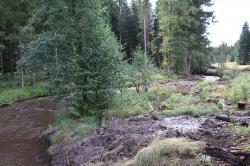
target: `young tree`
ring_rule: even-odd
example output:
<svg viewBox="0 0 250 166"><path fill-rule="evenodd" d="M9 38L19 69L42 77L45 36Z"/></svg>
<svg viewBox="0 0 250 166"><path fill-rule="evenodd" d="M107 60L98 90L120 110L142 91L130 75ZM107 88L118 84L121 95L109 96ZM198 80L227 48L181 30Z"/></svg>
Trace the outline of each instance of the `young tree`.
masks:
<svg viewBox="0 0 250 166"><path fill-rule="evenodd" d="M71 105L76 107L81 115L92 114L97 115L98 112L93 111L103 109L108 105L117 86L117 77L120 70L119 66L122 56L119 45L105 20L106 20L101 0L87 0L83 1L77 0L70 1L66 0L45 0L40 3L38 11L34 14L34 24L42 25L42 31L30 42L26 45L26 55L23 60L29 63L33 63L38 64L39 69L45 69L49 71L51 79L61 94L69 99Z"/></svg>
<svg viewBox="0 0 250 166"><path fill-rule="evenodd" d="M250 63L250 35L249 26L247 22L243 25L243 26L240 38L239 45L239 55L238 60L239 64L245 65L249 63Z"/></svg>

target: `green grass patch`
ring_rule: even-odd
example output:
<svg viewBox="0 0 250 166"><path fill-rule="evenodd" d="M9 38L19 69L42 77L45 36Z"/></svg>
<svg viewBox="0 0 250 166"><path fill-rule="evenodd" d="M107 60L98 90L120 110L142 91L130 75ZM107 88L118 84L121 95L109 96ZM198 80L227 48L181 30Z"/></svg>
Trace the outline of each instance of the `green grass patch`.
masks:
<svg viewBox="0 0 250 166"><path fill-rule="evenodd" d="M135 115L137 115L149 112L151 109L151 104L146 93L138 93L131 91L127 91L122 94L116 95L113 100L113 101L107 113L109 117L116 116L114 117L124 118Z"/></svg>
<svg viewBox="0 0 250 166"><path fill-rule="evenodd" d="M250 127L245 127L238 124L232 123L231 123L229 127L229 130L234 132L237 136L242 136L249 137L250 135Z"/></svg>
<svg viewBox="0 0 250 166"><path fill-rule="evenodd" d="M161 112L158 113L158 115L171 116L185 115L189 115L194 117L198 117L206 115L214 115L222 111L214 104L191 104L193 105L185 106L179 106L172 110L165 110Z"/></svg>
<svg viewBox="0 0 250 166"><path fill-rule="evenodd" d="M174 94L169 98L163 102L163 105L165 105L166 109L171 110L173 110L177 108L177 107L190 105L191 104L197 101L198 99L194 96L189 95L185 96L181 94L177 93L178 94Z"/></svg>
<svg viewBox="0 0 250 166"><path fill-rule="evenodd" d="M148 93L147 94L148 98L152 101L161 101L170 97L175 93L176 93L176 87L174 86L162 86L158 85L153 87L152 87Z"/></svg>
<svg viewBox="0 0 250 166"><path fill-rule="evenodd" d="M27 87L23 88L1 88L0 91L0 105L4 105L9 104L16 101L24 100L32 98L39 96L43 96L48 94L47 89L48 85L44 83L39 83L34 86Z"/></svg>
<svg viewBox="0 0 250 166"><path fill-rule="evenodd" d="M51 143L54 144L64 141L67 142L71 142L79 139L88 134L96 129L98 120L96 117L92 116L87 116L77 120L73 119L67 114L60 115L57 119L56 123L49 127L52 127L58 129L58 130L54 135L50 136Z"/></svg>

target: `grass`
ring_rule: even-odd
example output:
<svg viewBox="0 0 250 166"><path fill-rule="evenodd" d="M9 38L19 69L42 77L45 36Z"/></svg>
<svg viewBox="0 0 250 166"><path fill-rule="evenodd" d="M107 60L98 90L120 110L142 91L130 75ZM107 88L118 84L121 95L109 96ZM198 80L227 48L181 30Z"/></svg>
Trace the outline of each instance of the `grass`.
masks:
<svg viewBox="0 0 250 166"><path fill-rule="evenodd" d="M214 115L222 111L214 104L191 104L193 105L185 106L179 106L176 108L172 110L165 110L156 114L160 115L171 116L185 115L189 115L194 117L198 117L206 115Z"/></svg>
<svg viewBox="0 0 250 166"><path fill-rule="evenodd" d="M54 144L64 141L65 142L71 142L75 140L77 140L81 138L87 134L95 130L97 126L98 119L96 117L92 116L87 116L77 120L72 119L68 114L63 114L57 118L57 120L55 124L49 127L57 128L56 129L58 130L54 135L50 136L51 143Z"/></svg>
<svg viewBox="0 0 250 166"><path fill-rule="evenodd" d="M130 166L172 166L176 165L189 166L205 166L210 165L210 161L205 157L203 156L201 151L203 144L202 142L197 142L189 140L185 138L170 138L172 139L157 140L153 141L149 146L140 150L133 160L130 161L123 165Z"/></svg>
<svg viewBox="0 0 250 166"><path fill-rule="evenodd" d="M224 93L224 97L229 99L230 101L235 102L242 100L246 100L250 98L250 73L248 72L244 72L246 73L241 73L238 77L234 79L232 83L225 89Z"/></svg>
<svg viewBox="0 0 250 166"><path fill-rule="evenodd" d="M196 102L197 100L197 98L193 96L189 95L185 96L181 94L177 93L178 94L172 94L172 96L163 102L163 105L167 108L165 109L172 110L173 110L177 108L177 107L189 105L192 103Z"/></svg>
<svg viewBox="0 0 250 166"><path fill-rule="evenodd" d="M250 68L250 65L240 65L235 62L226 62L225 64L224 62L225 69L233 70L237 69L240 70L244 70ZM219 66L218 63L213 64L214 67L218 67Z"/></svg>
<svg viewBox="0 0 250 166"><path fill-rule="evenodd" d="M46 90L48 86L44 83L39 83L34 86L31 86L23 88L3 88L0 89L0 106L3 105L10 104L16 101L24 100L32 98L39 96L43 96L47 94L47 90Z"/></svg>
<svg viewBox="0 0 250 166"><path fill-rule="evenodd" d="M137 93L133 91L128 91L130 90L126 91L122 94L117 95L114 99L111 106L107 113L109 117L116 116L114 117L124 118L135 115L137 115L149 112L151 109L152 111L152 106L148 98L146 93Z"/></svg>
<svg viewBox="0 0 250 166"><path fill-rule="evenodd" d="M241 126L237 124L232 123L229 127L229 130L234 132L236 135L241 137L242 136L249 137L250 135L250 127L247 127Z"/></svg>

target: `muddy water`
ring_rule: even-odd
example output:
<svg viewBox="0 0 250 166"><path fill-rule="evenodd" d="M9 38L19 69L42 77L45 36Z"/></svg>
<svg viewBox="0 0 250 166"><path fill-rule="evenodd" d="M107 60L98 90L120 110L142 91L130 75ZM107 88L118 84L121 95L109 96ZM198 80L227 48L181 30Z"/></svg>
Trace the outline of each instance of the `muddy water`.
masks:
<svg viewBox="0 0 250 166"><path fill-rule="evenodd" d="M21 102L16 103L4 108L0 108L0 166L43 166L48 164L48 156L46 151L48 144L44 139L40 138L42 132L46 130L49 124L53 123L55 119L55 110L59 109L63 105L57 103L50 98L40 98L37 99Z"/></svg>

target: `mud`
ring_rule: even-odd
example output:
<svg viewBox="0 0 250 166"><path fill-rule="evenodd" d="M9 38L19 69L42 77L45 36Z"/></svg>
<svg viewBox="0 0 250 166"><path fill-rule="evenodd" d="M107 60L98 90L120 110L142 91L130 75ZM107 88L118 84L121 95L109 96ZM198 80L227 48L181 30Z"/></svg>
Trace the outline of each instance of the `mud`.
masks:
<svg viewBox="0 0 250 166"><path fill-rule="evenodd" d="M55 117L54 110L58 109L61 106L55 102L50 98L41 98L37 99L20 102L15 103L9 106L4 108L0 108L0 166L41 166L48 165L49 156L46 151L49 145L47 141L40 137L41 133L47 129L48 125L54 122Z"/></svg>
<svg viewBox="0 0 250 166"><path fill-rule="evenodd" d="M194 140L200 140L204 141L208 144L216 145L227 148L233 146L233 143L237 140L237 136L227 131L228 123L219 121L212 117L208 117L194 118L189 116L167 117L162 117L158 120L146 115L128 118L123 120L115 118L108 121L108 127L84 138L83 140L75 143L65 145L63 144L55 145L49 148L49 151L53 158L51 165L58 166L71 165L69 166L89 165L86 163L97 163L101 162L105 165L108 165L124 159L130 159L142 148L148 145L153 140L157 138L184 137L188 137ZM231 164L214 157L212 159L214 165L229 165Z"/></svg>

